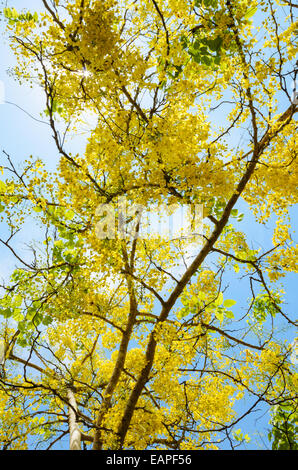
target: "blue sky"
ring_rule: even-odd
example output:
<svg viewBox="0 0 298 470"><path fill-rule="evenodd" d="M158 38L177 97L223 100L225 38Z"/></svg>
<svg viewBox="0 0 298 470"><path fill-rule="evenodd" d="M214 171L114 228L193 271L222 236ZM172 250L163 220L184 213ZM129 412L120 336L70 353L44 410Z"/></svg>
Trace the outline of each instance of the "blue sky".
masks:
<svg viewBox="0 0 298 470"><path fill-rule="evenodd" d="M4 86L4 103L0 104L0 121L1 165L3 160L2 150L6 151L18 165L30 155L43 160L46 164L48 169L54 169L58 159L58 153L51 135L51 129L47 124L35 121L42 119L39 114L45 107L45 101L41 91L37 88L31 88L25 85L20 86L8 73L8 69L12 67L15 62L14 57L9 48L8 41L0 40L0 55L1 59L0 72L0 79ZM248 211L245 203L241 201L237 208L246 215L238 228L249 234L255 248L261 247L265 250L271 247L271 241L268 235L272 234L273 220L266 226L258 224ZM254 416L249 417L244 424L239 424L252 438L252 442L246 448L254 448L261 445L261 440L253 437L258 430L262 429L264 433L264 443L268 444L265 431L268 420L268 415L261 417L256 423ZM285 310L293 317L297 307L297 281L294 275L290 274L281 281L286 291L286 305ZM15 265L15 261L7 250L0 246L0 277L6 278ZM249 295L247 287L240 283L235 286L234 281L227 276L226 281L230 284L232 295L239 303ZM37 12L42 1L34 0L15 0L4 2L9 6L13 6L18 10L25 7ZM32 238L32 226L26 228L17 239L17 248L25 254L24 244L29 242ZM298 207L291 209L292 226L297 229ZM293 341L296 332L292 330L284 333L289 342ZM1 233L5 233L5 227L1 223L0 228ZM4 25L1 21L0 30L3 31Z"/></svg>

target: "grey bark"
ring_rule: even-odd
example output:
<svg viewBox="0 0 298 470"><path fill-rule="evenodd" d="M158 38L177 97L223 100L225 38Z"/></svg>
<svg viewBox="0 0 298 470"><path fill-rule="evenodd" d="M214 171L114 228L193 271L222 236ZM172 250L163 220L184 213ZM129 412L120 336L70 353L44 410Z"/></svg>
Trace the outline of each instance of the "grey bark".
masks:
<svg viewBox="0 0 298 470"><path fill-rule="evenodd" d="M77 405L73 391L69 388L68 387L67 392L69 404L69 416L68 421L69 425L70 445L70 450L81 450L81 434L77 421Z"/></svg>

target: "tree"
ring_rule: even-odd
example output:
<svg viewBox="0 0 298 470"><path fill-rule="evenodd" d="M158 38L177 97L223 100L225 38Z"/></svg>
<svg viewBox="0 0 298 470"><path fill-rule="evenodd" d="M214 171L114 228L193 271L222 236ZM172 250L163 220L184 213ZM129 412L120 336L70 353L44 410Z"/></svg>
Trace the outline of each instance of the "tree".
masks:
<svg viewBox="0 0 298 470"><path fill-rule="evenodd" d="M277 450L298 450L297 439L297 403L290 401L289 403L284 402L280 405L274 406L272 410L272 418L271 422L272 426L272 430L269 433L269 438L272 443L272 449Z"/></svg>
<svg viewBox="0 0 298 470"><path fill-rule="evenodd" d="M45 97L44 118L48 119L60 158L57 172L50 174L42 160L26 159L21 172L5 150L4 177L0 187L2 215L11 235L0 240L17 259L18 265L4 289L1 305L4 357L0 392L2 449L51 448L69 433L71 449L80 449L83 441L94 449L216 449L227 444L233 447L250 438L236 427L260 405L283 406L296 400L297 372L290 360L291 346L282 336L282 327L295 328L294 316L286 311L284 293L279 282L288 272L298 272L297 251L289 223L289 209L297 203L296 97L292 95L290 80L296 77L297 28L291 4L266 0L259 4L241 0L147 0L128 2L80 0L41 0L44 10L39 13L4 9L11 45L17 57L16 78L42 87ZM173 211L174 205L191 207L192 231L185 237L140 236L148 221L143 212L156 205ZM275 216L277 222L272 234L272 246L255 249L248 229L241 230L240 201L247 203L246 213L265 225ZM35 217L43 229L32 246L32 261L21 258L13 244L15 233ZM71 148L71 141L86 119L86 114L96 122L86 137L85 150L81 155ZM228 281L234 298L242 282L250 289L249 299L229 299ZM203 206L202 224L195 220Z"/></svg>

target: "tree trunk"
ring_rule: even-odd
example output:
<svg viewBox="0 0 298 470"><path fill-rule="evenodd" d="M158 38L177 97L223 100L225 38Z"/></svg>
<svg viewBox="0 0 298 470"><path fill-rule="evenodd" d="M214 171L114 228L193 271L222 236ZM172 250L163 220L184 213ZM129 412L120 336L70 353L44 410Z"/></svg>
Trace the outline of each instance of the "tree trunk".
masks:
<svg viewBox="0 0 298 470"><path fill-rule="evenodd" d="M77 412L77 406L75 398L73 391L69 388L68 387L67 394L68 392L69 410L69 416L68 420L69 424L70 444L70 450L81 450L81 433L79 429L79 427L77 423L77 416L76 410Z"/></svg>

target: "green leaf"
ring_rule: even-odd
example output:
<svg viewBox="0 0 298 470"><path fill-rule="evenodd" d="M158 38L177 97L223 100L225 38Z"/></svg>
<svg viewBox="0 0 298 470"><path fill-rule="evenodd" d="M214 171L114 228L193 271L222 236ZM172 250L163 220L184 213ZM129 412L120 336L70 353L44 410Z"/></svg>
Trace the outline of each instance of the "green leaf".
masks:
<svg viewBox="0 0 298 470"><path fill-rule="evenodd" d="M17 344L22 347L26 347L28 344L27 340L25 338L21 337L19 337L17 341ZM18 328L20 331L20 328L18 324Z"/></svg>
<svg viewBox="0 0 298 470"><path fill-rule="evenodd" d="M47 316L43 318L42 323L47 326L52 323L53 319L51 318L53 317Z"/></svg>
<svg viewBox="0 0 298 470"><path fill-rule="evenodd" d="M224 315L224 311L220 309L216 309L214 313L215 313L216 318L221 322L223 321Z"/></svg>
<svg viewBox="0 0 298 470"><path fill-rule="evenodd" d="M219 36L218 35L215 39L207 40L207 44L210 50L212 51L216 51L220 50L222 42L222 38Z"/></svg>
<svg viewBox="0 0 298 470"><path fill-rule="evenodd" d="M43 318L42 314L39 312L35 314L32 319L32 323L35 327L39 325L42 322Z"/></svg>
<svg viewBox="0 0 298 470"><path fill-rule="evenodd" d="M226 299L223 303L224 307L229 308L236 304L237 302L235 300L231 299Z"/></svg>
<svg viewBox="0 0 298 470"><path fill-rule="evenodd" d="M210 66L212 62L212 61L208 56L204 55L202 57L202 63L203 63L208 66Z"/></svg>
<svg viewBox="0 0 298 470"><path fill-rule="evenodd" d="M241 430L242 429L237 429L237 430L233 432L233 435L236 440L240 442L243 440L243 434Z"/></svg>
<svg viewBox="0 0 298 470"><path fill-rule="evenodd" d="M22 321L24 318L23 313L22 315L21 309L18 308L14 310L13 315L13 319L18 322Z"/></svg>
<svg viewBox="0 0 298 470"><path fill-rule="evenodd" d="M198 299L200 300L204 300L206 299L206 295L205 292L201 291L199 291L197 295Z"/></svg>
<svg viewBox="0 0 298 470"><path fill-rule="evenodd" d="M17 308L18 307L22 304L23 299L21 295L19 293L14 299L14 304Z"/></svg>
<svg viewBox="0 0 298 470"><path fill-rule="evenodd" d="M3 12L5 17L8 19L12 18L11 17L11 12L10 8L4 8Z"/></svg>
<svg viewBox="0 0 298 470"><path fill-rule="evenodd" d="M69 250L66 250L63 254L63 256L67 262L71 263L74 259L76 252L75 254L75 250L67 249Z"/></svg>
<svg viewBox="0 0 298 470"><path fill-rule="evenodd" d="M180 319L184 318L185 317L189 314L189 312L187 308L182 308L177 314L177 318Z"/></svg>
<svg viewBox="0 0 298 470"><path fill-rule="evenodd" d="M14 7L12 10L12 17L16 19L17 17L18 19L18 15L19 16L17 11Z"/></svg>
<svg viewBox="0 0 298 470"><path fill-rule="evenodd" d="M4 193L5 192L7 188L5 183L1 180L0 181L0 192Z"/></svg>
<svg viewBox="0 0 298 470"><path fill-rule="evenodd" d="M34 316L36 312L36 309L32 308L34 307L29 307L28 309L27 307L27 312L26 319L30 321L31 321Z"/></svg>
<svg viewBox="0 0 298 470"><path fill-rule="evenodd" d="M20 22L33 21L38 21L38 15L36 11L33 15L29 12L19 14L15 8L12 9L8 8L4 8L3 12L5 17L9 20L9 24L14 24Z"/></svg>
<svg viewBox="0 0 298 470"><path fill-rule="evenodd" d="M220 306L223 302L223 294L224 293L220 292L217 298L214 302L214 303L216 306Z"/></svg>
<svg viewBox="0 0 298 470"><path fill-rule="evenodd" d="M0 310L1 315L5 318L8 318L12 316L13 311L9 308L4 308L6 309Z"/></svg>
<svg viewBox="0 0 298 470"><path fill-rule="evenodd" d="M198 54L194 56L194 59L196 63L201 64L201 56Z"/></svg>
<svg viewBox="0 0 298 470"><path fill-rule="evenodd" d="M68 220L73 220L73 219L75 216L75 212L72 210L68 210L65 214L65 219Z"/></svg>
<svg viewBox="0 0 298 470"><path fill-rule="evenodd" d="M228 310L225 315L227 318L232 319L234 318L234 313L232 311Z"/></svg>
<svg viewBox="0 0 298 470"><path fill-rule="evenodd" d="M257 12L257 7L253 7L249 9L244 16L244 19L248 20L249 19Z"/></svg>

